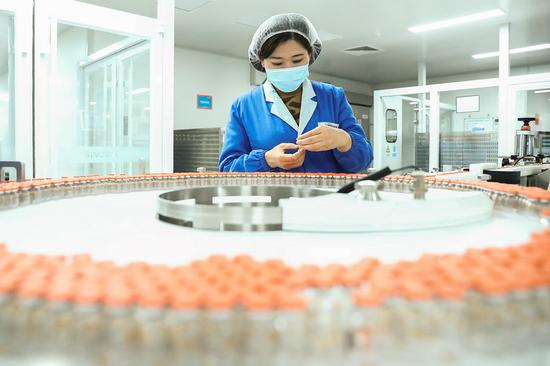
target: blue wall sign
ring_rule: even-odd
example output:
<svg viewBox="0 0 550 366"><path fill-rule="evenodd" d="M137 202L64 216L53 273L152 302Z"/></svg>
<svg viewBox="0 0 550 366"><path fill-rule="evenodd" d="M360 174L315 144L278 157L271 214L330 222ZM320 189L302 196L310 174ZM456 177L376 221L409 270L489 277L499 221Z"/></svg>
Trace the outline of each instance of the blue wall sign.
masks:
<svg viewBox="0 0 550 366"><path fill-rule="evenodd" d="M197 108L200 109L212 109L212 96L208 95L202 95L198 94L197 97Z"/></svg>

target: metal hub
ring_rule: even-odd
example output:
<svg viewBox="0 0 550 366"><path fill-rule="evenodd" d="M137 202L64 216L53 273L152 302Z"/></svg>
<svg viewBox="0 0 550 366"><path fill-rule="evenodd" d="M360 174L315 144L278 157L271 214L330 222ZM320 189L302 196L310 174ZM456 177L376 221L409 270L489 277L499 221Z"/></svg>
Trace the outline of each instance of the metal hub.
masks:
<svg viewBox="0 0 550 366"><path fill-rule="evenodd" d="M324 195L332 193L332 191L315 188L284 186L211 186L203 187L187 188L169 192L159 195L157 211L160 220L170 223L200 229L227 231L271 231L282 230L282 209L279 205L279 200L294 197L311 197Z"/></svg>

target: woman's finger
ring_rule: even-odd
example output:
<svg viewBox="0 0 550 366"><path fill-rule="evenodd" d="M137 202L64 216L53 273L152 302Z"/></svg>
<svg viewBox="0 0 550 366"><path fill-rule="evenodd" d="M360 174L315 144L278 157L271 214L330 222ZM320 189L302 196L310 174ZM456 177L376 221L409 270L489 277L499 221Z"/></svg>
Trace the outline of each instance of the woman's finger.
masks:
<svg viewBox="0 0 550 366"><path fill-rule="evenodd" d="M301 139L317 135L321 133L323 131L319 128L321 127L316 127L316 128L306 133L299 136L299 139Z"/></svg>
<svg viewBox="0 0 550 366"><path fill-rule="evenodd" d="M299 147L299 146L293 143L282 143L278 145L277 144L277 148L284 150L289 150L298 149Z"/></svg>
<svg viewBox="0 0 550 366"><path fill-rule="evenodd" d="M305 150L310 151L324 151L328 150L326 147L325 143L322 141L319 142L305 146L304 147Z"/></svg>
<svg viewBox="0 0 550 366"><path fill-rule="evenodd" d="M310 137L304 138L299 138L301 139L297 140L297 144L300 146L305 146L313 144L319 142L323 140L323 136L321 135L315 135Z"/></svg>
<svg viewBox="0 0 550 366"><path fill-rule="evenodd" d="M291 163L296 161L299 159L299 155L293 154L283 154L279 159L280 161L286 163Z"/></svg>

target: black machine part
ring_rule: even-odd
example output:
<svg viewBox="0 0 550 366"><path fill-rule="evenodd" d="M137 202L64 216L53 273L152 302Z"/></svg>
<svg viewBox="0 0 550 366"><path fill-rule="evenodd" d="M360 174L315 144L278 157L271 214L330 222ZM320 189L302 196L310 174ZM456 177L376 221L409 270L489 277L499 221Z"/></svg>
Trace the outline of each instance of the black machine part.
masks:
<svg viewBox="0 0 550 366"><path fill-rule="evenodd" d="M513 184L520 184L521 173L519 170L515 171L507 170L500 170L484 169L482 174L486 174L492 177L487 181L491 182L495 182Z"/></svg>
<svg viewBox="0 0 550 366"><path fill-rule="evenodd" d="M349 193L355 190L355 184L362 181L369 180L376 181L384 178L392 173L408 169L417 169L417 166L407 166L392 170L389 167L385 167L364 177L351 182L345 185L338 190L337 193Z"/></svg>
<svg viewBox="0 0 550 366"><path fill-rule="evenodd" d="M528 127L530 123L531 122L536 120L536 118L534 117L521 117L517 120L523 122L523 125Z"/></svg>

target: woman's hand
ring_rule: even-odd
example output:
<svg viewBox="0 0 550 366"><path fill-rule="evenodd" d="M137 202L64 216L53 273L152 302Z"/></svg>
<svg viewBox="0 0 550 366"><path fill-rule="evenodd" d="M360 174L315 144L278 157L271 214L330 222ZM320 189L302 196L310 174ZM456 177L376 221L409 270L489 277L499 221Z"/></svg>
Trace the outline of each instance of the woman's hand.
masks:
<svg viewBox="0 0 550 366"><path fill-rule="evenodd" d="M346 152L352 148L352 140L350 135L345 131L341 129L325 125L321 125L316 128L300 136L297 141L297 145L308 151L324 151L331 150L335 148L342 152Z"/></svg>
<svg viewBox="0 0 550 366"><path fill-rule="evenodd" d="M272 168L279 168L287 170L299 167L303 164L305 156L305 150L299 146L295 144L289 143L281 143L265 153L265 159L268 165ZM292 154L286 154L285 152L288 150L294 150L297 149L298 151Z"/></svg>

